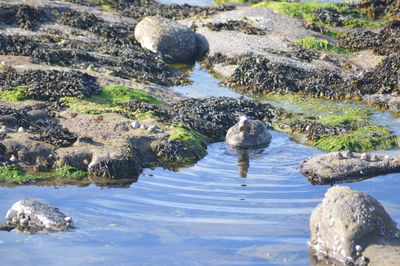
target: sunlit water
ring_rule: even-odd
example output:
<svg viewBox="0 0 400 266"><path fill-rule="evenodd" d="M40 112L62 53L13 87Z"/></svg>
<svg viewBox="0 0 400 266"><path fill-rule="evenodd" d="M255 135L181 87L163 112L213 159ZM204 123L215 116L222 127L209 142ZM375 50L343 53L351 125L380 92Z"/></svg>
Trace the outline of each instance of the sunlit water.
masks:
<svg viewBox="0 0 400 266"><path fill-rule="evenodd" d="M146 169L137 182L126 188L100 188L93 185L83 188L74 186L52 187L22 186L14 188L0 187L0 216L4 216L8 208L15 202L24 198L36 199L57 207L67 215L73 217L76 229L72 231L45 235L21 235L0 231L0 265L285 265L309 265L307 242L309 238L309 218L313 209L321 200L329 186L313 186L297 170L302 159L322 153L317 150L291 141L288 136L272 131L271 145L267 149L251 151L248 155L227 149L225 143L216 143L208 146L209 155L192 167L173 172L160 168ZM400 184L400 174L391 174L347 185L368 194L379 200L395 221L400 222L400 199L398 195ZM198 97L227 96L238 97L237 93L217 86L218 80L197 66L191 77L195 82L192 86L175 89L186 95ZM398 124L388 113L374 113L374 119L390 126L392 130L400 132Z"/></svg>

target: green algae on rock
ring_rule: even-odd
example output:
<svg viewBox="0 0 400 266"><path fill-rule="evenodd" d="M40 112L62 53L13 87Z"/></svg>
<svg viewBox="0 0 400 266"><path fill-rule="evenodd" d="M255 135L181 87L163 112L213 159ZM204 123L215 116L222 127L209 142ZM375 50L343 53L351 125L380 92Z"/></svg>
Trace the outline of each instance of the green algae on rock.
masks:
<svg viewBox="0 0 400 266"><path fill-rule="evenodd" d="M106 113L123 113L128 115L135 116L135 114L124 109L119 105L125 102L132 101L136 101L148 103L153 104L158 106L164 104L163 102L144 92L139 90L131 89L122 86L116 85L103 88L101 92L85 99L79 99L75 97L65 97L61 99L69 109L84 114L92 114L96 115Z"/></svg>
<svg viewBox="0 0 400 266"><path fill-rule="evenodd" d="M295 43L309 49L320 50L338 54L347 55L350 53L332 44L327 40L318 39L314 37L306 37L304 38L296 41Z"/></svg>
<svg viewBox="0 0 400 266"><path fill-rule="evenodd" d="M7 165L5 166L0 167L0 182L17 183L25 183L33 180L40 179L43 177L27 174L26 174L16 165Z"/></svg>
<svg viewBox="0 0 400 266"><path fill-rule="evenodd" d="M320 24L325 25L338 26L346 28L371 27L376 27L380 25L369 20L367 15L361 12L360 10L345 4L314 2L294 2L266 1L254 5L254 7L260 7L271 8L276 12L282 14L295 17Z"/></svg>
<svg viewBox="0 0 400 266"><path fill-rule="evenodd" d="M279 118L274 121L273 125L276 130L286 132L294 135L299 134L303 136L308 143L324 151L342 151L347 150L359 152L387 149L398 147L398 137L393 134L384 127L376 125L371 122L369 117L370 111L367 107L343 105L339 105L334 102L295 95L286 95L282 96L274 96L269 98L284 100L294 104L297 110L286 117Z"/></svg>
<svg viewBox="0 0 400 266"><path fill-rule="evenodd" d="M13 102L19 102L27 99L26 88L27 90L28 86L16 86L18 87L14 87L8 90L1 90L0 93L0 100L8 101Z"/></svg>

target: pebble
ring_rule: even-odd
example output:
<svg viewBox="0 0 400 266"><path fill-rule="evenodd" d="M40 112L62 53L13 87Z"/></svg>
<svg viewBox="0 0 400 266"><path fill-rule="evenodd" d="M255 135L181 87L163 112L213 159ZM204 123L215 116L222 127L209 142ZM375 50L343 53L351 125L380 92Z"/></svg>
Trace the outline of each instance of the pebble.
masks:
<svg viewBox="0 0 400 266"><path fill-rule="evenodd" d="M140 129L146 130L147 129L145 125L143 123L140 127Z"/></svg>
<svg viewBox="0 0 400 266"><path fill-rule="evenodd" d="M151 132L155 132L157 129L158 128L154 125L150 126L147 130Z"/></svg>
<svg viewBox="0 0 400 266"><path fill-rule="evenodd" d="M19 127L18 130L18 132L26 132L26 131L23 127Z"/></svg>
<svg viewBox="0 0 400 266"><path fill-rule="evenodd" d="M360 252L362 249L363 248L359 245L356 245L355 248L357 252Z"/></svg>
<svg viewBox="0 0 400 266"><path fill-rule="evenodd" d="M136 121L133 121L131 124L132 128L136 129L141 127L141 126L140 122Z"/></svg>
<svg viewBox="0 0 400 266"><path fill-rule="evenodd" d="M6 133L10 132L9 128L5 127L7 126L2 126L0 129L0 133Z"/></svg>
<svg viewBox="0 0 400 266"><path fill-rule="evenodd" d="M12 154L9 160L12 162L16 162L17 160L17 158L13 155Z"/></svg>

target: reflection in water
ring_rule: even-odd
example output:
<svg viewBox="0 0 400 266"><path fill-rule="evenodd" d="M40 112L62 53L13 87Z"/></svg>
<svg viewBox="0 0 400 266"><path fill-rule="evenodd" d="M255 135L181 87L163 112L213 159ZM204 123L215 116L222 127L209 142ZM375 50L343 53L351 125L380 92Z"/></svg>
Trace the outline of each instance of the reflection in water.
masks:
<svg viewBox="0 0 400 266"><path fill-rule="evenodd" d="M239 156L238 163L238 167L239 165L240 169L239 173L241 178L246 178L248 173L248 170L250 166L249 151L248 149L240 149L242 150L238 150Z"/></svg>

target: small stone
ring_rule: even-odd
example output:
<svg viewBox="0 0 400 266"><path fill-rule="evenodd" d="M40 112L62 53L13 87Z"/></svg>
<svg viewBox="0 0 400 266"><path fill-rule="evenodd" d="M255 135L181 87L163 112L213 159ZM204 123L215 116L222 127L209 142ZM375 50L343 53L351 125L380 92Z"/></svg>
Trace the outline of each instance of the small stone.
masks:
<svg viewBox="0 0 400 266"><path fill-rule="evenodd" d="M9 160L12 162L16 162L17 160L17 158L13 155L12 154Z"/></svg>
<svg viewBox="0 0 400 266"><path fill-rule="evenodd" d="M25 128L21 127L19 127L18 129L18 133L19 131L21 133L26 131Z"/></svg>
<svg viewBox="0 0 400 266"><path fill-rule="evenodd" d="M379 157L377 155L373 155L372 154L371 161L379 161Z"/></svg>
<svg viewBox="0 0 400 266"><path fill-rule="evenodd" d="M140 127L140 129L146 130L147 128L143 123Z"/></svg>
<svg viewBox="0 0 400 266"><path fill-rule="evenodd" d="M361 252L362 251L362 247L360 245L356 245L355 248L357 252Z"/></svg>
<svg viewBox="0 0 400 266"><path fill-rule="evenodd" d="M349 158L347 159L352 158L353 158L353 153L350 151L348 150L343 153L344 157Z"/></svg>
<svg viewBox="0 0 400 266"><path fill-rule="evenodd" d="M344 159L343 154L340 152L339 151L336 155L336 157L339 161L340 160Z"/></svg>
<svg viewBox="0 0 400 266"><path fill-rule="evenodd" d="M6 133L10 132L10 129L8 127L4 126L3 125L0 129L0 133Z"/></svg>
<svg viewBox="0 0 400 266"><path fill-rule="evenodd" d="M131 124L132 128L136 129L141 127L141 126L140 122L136 121L133 121Z"/></svg>
<svg viewBox="0 0 400 266"><path fill-rule="evenodd" d="M360 158L361 160L370 161L370 154L366 153L362 153L364 154L361 154Z"/></svg>

